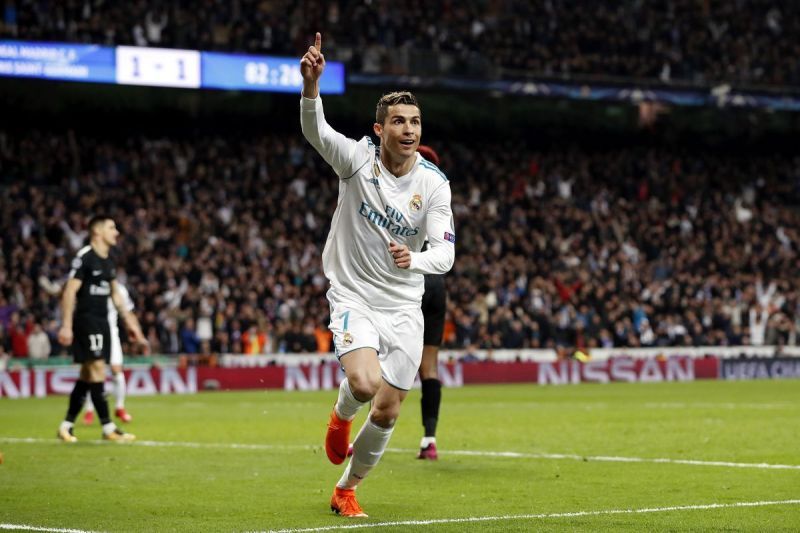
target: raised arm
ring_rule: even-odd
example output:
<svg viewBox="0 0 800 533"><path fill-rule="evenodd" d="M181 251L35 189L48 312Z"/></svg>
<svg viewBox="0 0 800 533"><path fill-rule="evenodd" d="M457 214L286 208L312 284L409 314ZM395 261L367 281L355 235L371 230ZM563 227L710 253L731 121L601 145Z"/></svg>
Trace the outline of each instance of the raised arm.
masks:
<svg viewBox="0 0 800 533"><path fill-rule="evenodd" d="M322 52L321 33L317 32L315 36L315 44L311 46L301 59L300 64L301 72L303 79L303 88L302 95L307 98L312 99L316 98L319 94L319 80L324 70L325 62Z"/></svg>
<svg viewBox="0 0 800 533"><path fill-rule="evenodd" d="M300 104L301 116L301 126L304 136L341 178L349 178L364 161L354 161L357 146L357 142L334 130L325 120L321 99L319 95L319 81L325 66L324 56L321 52L321 34L317 32L315 38L315 44L309 48L300 61L300 67L303 80L303 90Z"/></svg>

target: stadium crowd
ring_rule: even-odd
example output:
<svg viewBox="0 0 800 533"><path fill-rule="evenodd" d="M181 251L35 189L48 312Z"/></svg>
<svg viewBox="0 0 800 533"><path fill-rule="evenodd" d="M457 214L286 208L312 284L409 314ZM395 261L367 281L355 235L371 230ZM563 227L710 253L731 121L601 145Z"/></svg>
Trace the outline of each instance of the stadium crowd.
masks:
<svg viewBox="0 0 800 533"><path fill-rule="evenodd" d="M728 2L669 0L664 2L563 0L414 0L410 2L389 2L385 0L292 1L286 0L187 0L115 2L104 0L6 0L0 27L0 38L181 48L298 56L309 46L315 30L324 30L327 58L344 61L351 72L403 74L527 75L569 77L588 75L630 77L699 83L730 82L763 85L800 85L800 66L795 59L800 55L800 8L799 3L768 0L739 0Z"/></svg>
<svg viewBox="0 0 800 533"><path fill-rule="evenodd" d="M800 236L800 157L632 147L604 150L557 147L538 151L518 142L477 148L457 143L438 147L453 184L453 206L458 237L456 263L448 278L449 308L444 344L457 348L592 347L797 344L800 325L798 279ZM156 353L256 353L328 351L326 285L320 258L337 195L337 181L327 166L297 135L130 138L116 141L77 135L33 132L20 135L0 131L0 181L5 207L0 213L2 260L0 272L0 348L13 357L41 358L64 352L56 340L60 287L68 274L71 257L85 243L87 218L99 210L113 215L122 234L116 254L120 280L131 290L145 331Z"/></svg>

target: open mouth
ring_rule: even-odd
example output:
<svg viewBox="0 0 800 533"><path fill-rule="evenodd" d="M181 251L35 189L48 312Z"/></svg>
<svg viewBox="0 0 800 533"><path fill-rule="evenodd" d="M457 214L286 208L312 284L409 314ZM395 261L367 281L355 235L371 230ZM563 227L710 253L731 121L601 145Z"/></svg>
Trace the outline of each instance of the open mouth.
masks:
<svg viewBox="0 0 800 533"><path fill-rule="evenodd" d="M412 146L416 143L415 142L414 140L401 140L400 143L401 144L405 146Z"/></svg>

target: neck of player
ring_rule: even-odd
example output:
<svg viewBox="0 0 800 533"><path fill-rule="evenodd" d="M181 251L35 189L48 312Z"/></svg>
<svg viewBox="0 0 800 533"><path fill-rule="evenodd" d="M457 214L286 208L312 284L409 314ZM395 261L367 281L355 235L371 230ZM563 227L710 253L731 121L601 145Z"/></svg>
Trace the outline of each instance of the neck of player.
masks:
<svg viewBox="0 0 800 533"><path fill-rule="evenodd" d="M110 247L107 243L100 239L94 239L91 243L92 248L99 257L104 258L108 257L109 253Z"/></svg>
<svg viewBox="0 0 800 533"><path fill-rule="evenodd" d="M410 172L416 160L416 154L409 157L398 158L390 154L388 150L381 149L380 156L381 162L390 173L397 177L404 176Z"/></svg>

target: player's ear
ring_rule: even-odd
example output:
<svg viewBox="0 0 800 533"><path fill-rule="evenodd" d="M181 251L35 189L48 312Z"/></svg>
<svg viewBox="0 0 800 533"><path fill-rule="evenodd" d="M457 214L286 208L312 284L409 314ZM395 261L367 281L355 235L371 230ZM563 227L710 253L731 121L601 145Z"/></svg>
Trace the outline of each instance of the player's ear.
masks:
<svg viewBox="0 0 800 533"><path fill-rule="evenodd" d="M380 137L382 134L382 124L376 122L373 126L373 129L376 135Z"/></svg>

